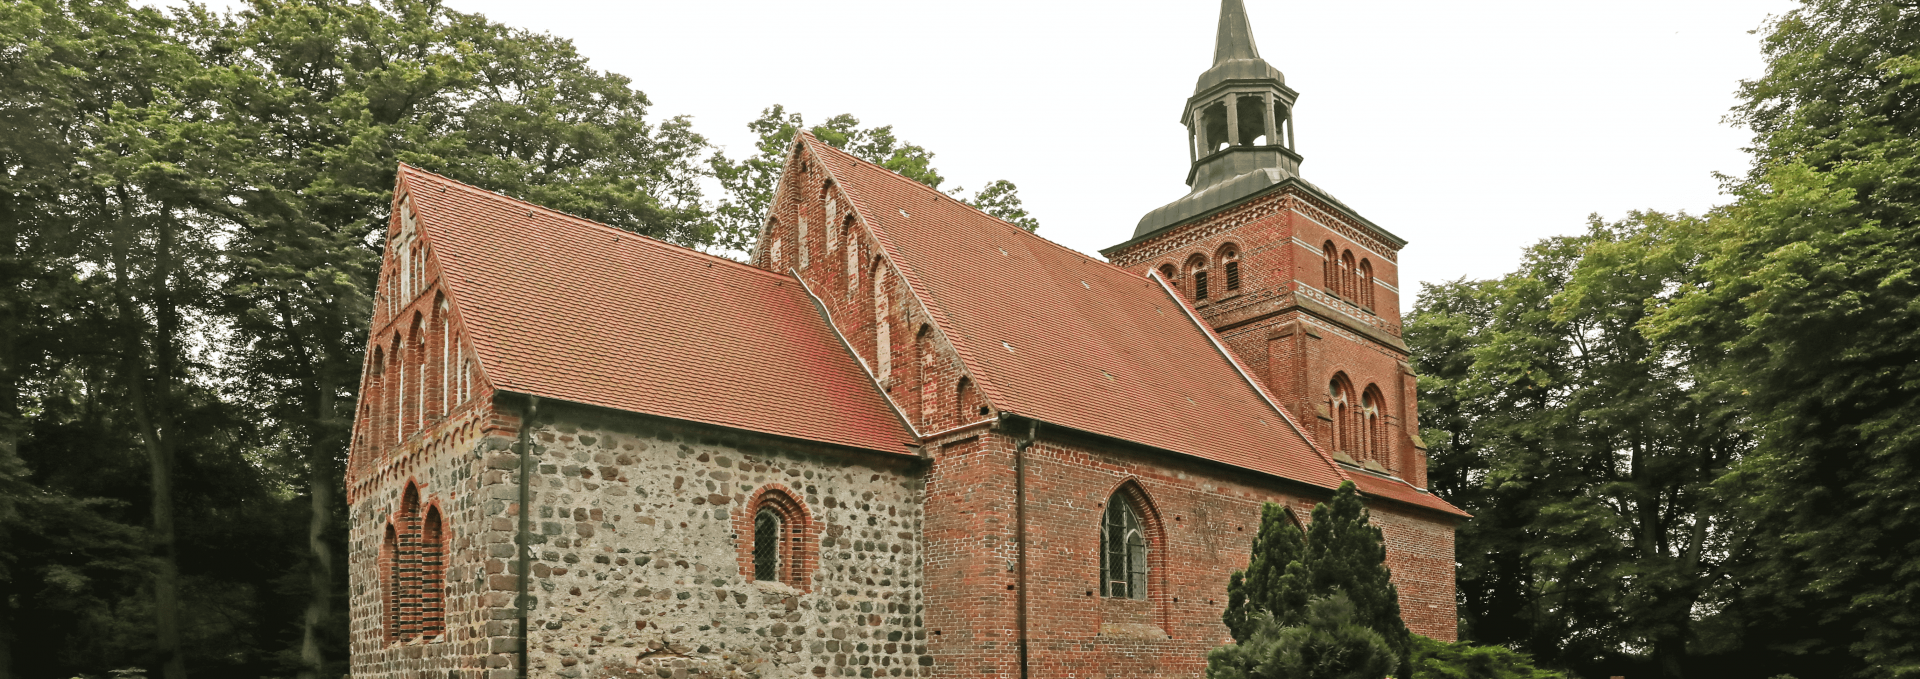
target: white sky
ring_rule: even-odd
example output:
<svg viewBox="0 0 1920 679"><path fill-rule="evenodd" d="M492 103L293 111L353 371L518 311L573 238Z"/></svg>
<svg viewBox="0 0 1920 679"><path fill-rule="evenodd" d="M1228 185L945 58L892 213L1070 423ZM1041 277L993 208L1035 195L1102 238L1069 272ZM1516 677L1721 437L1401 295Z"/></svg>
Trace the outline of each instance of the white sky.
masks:
<svg viewBox="0 0 1920 679"><path fill-rule="evenodd" d="M1712 172L1744 172L1746 133L1722 123L1740 79L1761 75L1758 26L1798 3L1787 0L1610 0L1606 2L1455 0L1246 0L1259 50L1301 94L1295 116L1304 177L1410 243L1402 254L1402 305L1411 308L1418 282L1495 276L1513 269L1522 248L1543 237L1579 232L1590 212L1617 219L1630 209L1703 211L1724 201ZM999 177L1014 181L1045 237L1089 253L1129 238L1141 214L1185 194L1186 150L1179 115L1198 75L1210 64L1219 2L975 0L961 2L710 0L447 0L451 8L574 39L593 67L625 74L652 99L656 118L690 113L698 130L737 156L753 151L745 124L774 102L816 121L847 111L868 124L893 124L900 137L929 148L948 183L974 188Z"/></svg>

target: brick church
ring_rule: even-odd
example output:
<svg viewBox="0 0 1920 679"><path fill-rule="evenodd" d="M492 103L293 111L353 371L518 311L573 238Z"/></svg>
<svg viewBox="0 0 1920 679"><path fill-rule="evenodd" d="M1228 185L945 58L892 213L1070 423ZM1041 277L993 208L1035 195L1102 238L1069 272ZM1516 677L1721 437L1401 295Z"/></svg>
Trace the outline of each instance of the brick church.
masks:
<svg viewBox="0 0 1920 679"><path fill-rule="evenodd" d="M1256 51L1242 0L1224 0L1214 58L1181 113L1190 151L1189 194L1149 213L1103 260L1050 242L804 134L794 141L750 263L705 255L404 167L400 169L347 474L350 520L352 675L464 679L526 677L1200 677L1206 652L1228 638L1220 620L1229 572L1245 566L1263 502L1282 503L1301 521L1344 480L1358 485L1383 531L1406 622L1417 634L1455 638L1454 525L1466 515L1428 492L1408 351L1400 337L1397 257L1404 242L1300 177L1291 117L1297 94Z"/></svg>

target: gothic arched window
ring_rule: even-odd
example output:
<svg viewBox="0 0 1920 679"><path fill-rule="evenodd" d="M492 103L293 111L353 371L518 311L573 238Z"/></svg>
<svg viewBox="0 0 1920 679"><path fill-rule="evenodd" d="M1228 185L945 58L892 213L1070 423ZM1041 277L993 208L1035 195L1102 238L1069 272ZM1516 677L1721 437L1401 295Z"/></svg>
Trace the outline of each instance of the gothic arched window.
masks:
<svg viewBox="0 0 1920 679"><path fill-rule="evenodd" d="M1148 566L1147 559L1148 546L1146 532L1134 503L1123 492L1117 491L1110 497L1104 516L1101 535L1101 588L1103 597L1146 599Z"/></svg>

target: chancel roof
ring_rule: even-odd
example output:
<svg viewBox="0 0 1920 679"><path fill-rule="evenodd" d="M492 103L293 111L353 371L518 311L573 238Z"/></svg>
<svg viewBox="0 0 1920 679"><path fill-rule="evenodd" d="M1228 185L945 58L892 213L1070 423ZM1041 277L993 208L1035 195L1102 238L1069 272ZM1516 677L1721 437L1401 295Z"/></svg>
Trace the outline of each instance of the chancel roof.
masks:
<svg viewBox="0 0 1920 679"><path fill-rule="evenodd" d="M403 164L398 188L441 267L444 286L491 385L500 390L831 444L902 454L916 441L795 279L648 238L482 190Z"/></svg>

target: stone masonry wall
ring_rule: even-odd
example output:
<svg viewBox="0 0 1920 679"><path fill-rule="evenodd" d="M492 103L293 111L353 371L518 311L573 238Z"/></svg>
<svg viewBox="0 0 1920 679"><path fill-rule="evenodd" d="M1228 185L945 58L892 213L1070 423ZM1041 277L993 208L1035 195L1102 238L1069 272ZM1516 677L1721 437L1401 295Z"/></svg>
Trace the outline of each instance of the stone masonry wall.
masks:
<svg viewBox="0 0 1920 679"><path fill-rule="evenodd" d="M515 489L501 471L489 469L490 458L505 455L512 438L499 434L517 424L509 415L503 422L496 409L484 403L460 412L402 445L379 470L379 485L356 487L350 498L348 551L351 672L358 679L393 679L419 677L438 679L479 679L508 666L517 647L513 618L513 591L498 589L488 576L513 554L511 514ZM403 492L410 482L418 489L422 507L437 506L445 518L445 635L394 642L389 637L385 585L392 574L381 572L384 530L397 512Z"/></svg>
<svg viewBox="0 0 1920 679"><path fill-rule="evenodd" d="M534 481L533 613L529 663L533 676L686 678L690 676L815 677L926 676L931 667L922 626L921 490L917 459L831 449L579 407L544 409L532 433L539 471ZM816 571L801 586L755 581L741 541L751 544L749 501L768 485L782 487L803 503L818 550Z"/></svg>

